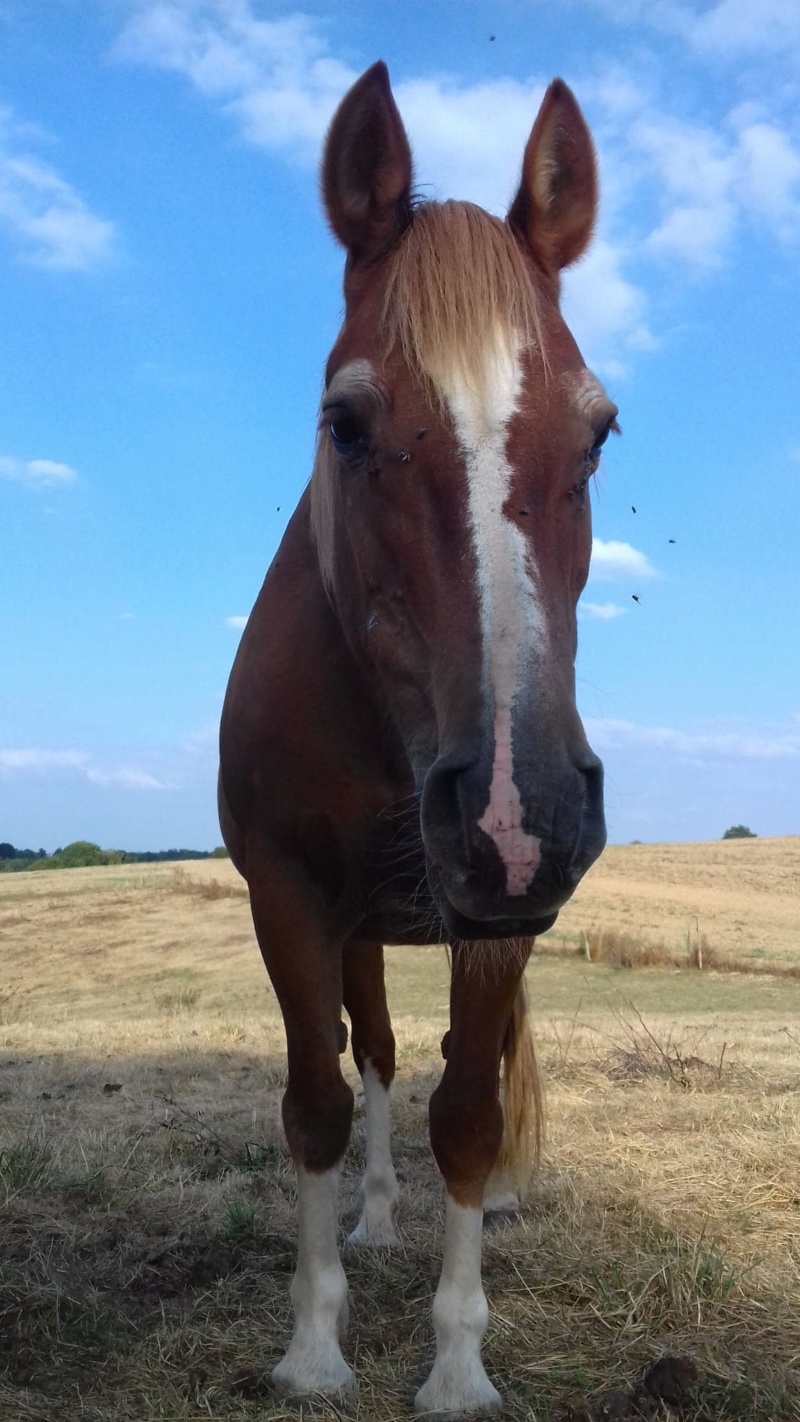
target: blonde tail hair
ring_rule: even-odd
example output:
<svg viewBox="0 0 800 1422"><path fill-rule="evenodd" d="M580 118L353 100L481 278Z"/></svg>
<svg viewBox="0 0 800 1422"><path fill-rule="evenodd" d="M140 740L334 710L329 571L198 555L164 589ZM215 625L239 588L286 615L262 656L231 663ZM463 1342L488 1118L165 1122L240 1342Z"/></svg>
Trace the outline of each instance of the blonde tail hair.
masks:
<svg viewBox="0 0 800 1422"><path fill-rule="evenodd" d="M504 1074L504 1137L497 1168L505 1171L512 1189L523 1199L538 1167L543 1143L545 1118L543 1090L529 1020L527 991L523 979L520 983L514 1003L503 1050Z"/></svg>

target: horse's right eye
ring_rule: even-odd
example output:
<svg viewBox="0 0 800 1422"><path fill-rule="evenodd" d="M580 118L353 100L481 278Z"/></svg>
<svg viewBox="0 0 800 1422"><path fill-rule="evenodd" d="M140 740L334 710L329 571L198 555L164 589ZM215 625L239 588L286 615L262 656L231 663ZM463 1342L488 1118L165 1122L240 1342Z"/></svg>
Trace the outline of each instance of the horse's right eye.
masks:
<svg viewBox="0 0 800 1422"><path fill-rule="evenodd" d="M332 444L336 452L344 459L354 459L363 452L366 442L353 418L344 414L329 422L328 426Z"/></svg>

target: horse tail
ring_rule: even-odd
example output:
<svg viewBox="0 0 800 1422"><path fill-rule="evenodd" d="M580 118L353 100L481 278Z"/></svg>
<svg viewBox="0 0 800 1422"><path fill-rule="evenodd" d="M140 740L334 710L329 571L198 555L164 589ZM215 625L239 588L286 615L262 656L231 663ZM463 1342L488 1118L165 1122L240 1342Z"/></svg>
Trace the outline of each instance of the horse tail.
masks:
<svg viewBox="0 0 800 1422"><path fill-rule="evenodd" d="M545 1118L543 1086L539 1070L529 1018L527 994L523 978L518 988L507 1030L503 1051L504 1075L504 1137L498 1166L505 1171L510 1185L520 1198L525 1195L539 1163L543 1141Z"/></svg>

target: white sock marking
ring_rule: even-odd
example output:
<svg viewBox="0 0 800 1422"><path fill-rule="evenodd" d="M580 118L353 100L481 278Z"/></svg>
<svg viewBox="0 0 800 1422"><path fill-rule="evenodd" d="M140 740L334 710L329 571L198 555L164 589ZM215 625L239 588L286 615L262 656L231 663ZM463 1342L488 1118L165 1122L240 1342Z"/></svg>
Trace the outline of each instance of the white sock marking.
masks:
<svg viewBox="0 0 800 1422"><path fill-rule="evenodd" d="M482 1209L458 1206L448 1195L446 1207L445 1238L442 1271L433 1306L433 1316L437 1345L436 1357L431 1375L415 1397L416 1411L456 1413L499 1410L502 1404L500 1396L485 1374L480 1351L488 1320L488 1307L481 1281Z"/></svg>
<svg viewBox="0 0 800 1422"><path fill-rule="evenodd" d="M521 676L524 650L543 647L546 636L544 617L530 566L531 553L523 534L503 512L514 473L506 452L507 427L518 405L522 380L518 343L498 331L492 346L486 351L486 377L483 391L477 391L456 374L449 380L446 396L466 462L469 497L469 517L477 562L485 672L492 688L494 707L494 757L488 806L477 824L494 840L506 869L508 894L523 895L540 864L540 840L522 829L522 801L513 775L512 714Z"/></svg>
<svg viewBox="0 0 800 1422"><path fill-rule="evenodd" d="M358 1246L389 1247L398 1242L394 1221L399 1193L397 1180L391 1156L389 1091L382 1083L371 1061L367 1058L362 1077L365 1101L366 1149L366 1167L362 1187L362 1212L359 1222L349 1237L350 1244Z"/></svg>
<svg viewBox="0 0 800 1422"><path fill-rule="evenodd" d="M340 1350L339 1338L347 1326L347 1283L339 1258L336 1238L339 1168L318 1174L298 1169L298 1261L290 1292L296 1319L294 1333L287 1353L272 1372L272 1380L283 1393L305 1395L317 1392L330 1395L347 1391L355 1379Z"/></svg>

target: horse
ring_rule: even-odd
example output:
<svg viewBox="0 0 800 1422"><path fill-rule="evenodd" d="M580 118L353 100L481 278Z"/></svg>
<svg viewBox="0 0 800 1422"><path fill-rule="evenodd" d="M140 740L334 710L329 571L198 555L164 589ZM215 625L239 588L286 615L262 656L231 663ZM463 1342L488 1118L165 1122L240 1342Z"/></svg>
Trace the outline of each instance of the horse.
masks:
<svg viewBox="0 0 800 1422"><path fill-rule="evenodd" d="M396 1242L397 1181L391 1158L389 1098L396 1055L384 984L384 943L450 945L450 1027L443 1043L444 1071L429 1103L430 1142L446 1190L443 1262L432 1307L436 1360L414 1403L421 1412L495 1411L502 1403L480 1357L489 1310L480 1279L483 1206L514 1195L529 1173L541 1113L522 977L535 936L547 930L605 843L601 763L589 747L575 703L576 605L587 578L591 547L589 484L618 411L586 366L559 310L560 272L586 251L597 212L597 176L592 139L575 98L561 79L548 87L524 151L520 184L504 221L469 203L415 199L411 150L383 62L365 72L343 99L327 133L320 180L327 218L345 253L343 324L325 369L314 467L245 628L231 674L221 721L219 803L222 830L234 864L247 881L255 932L284 1020L289 1065L282 1120L297 1174L298 1253L291 1291L295 1330L271 1381L285 1395L343 1396L355 1382L340 1346L347 1320L347 1285L337 1243L338 1182L355 1103L340 1066L349 1016L353 1055L363 1083L367 1144L361 1215L350 1244L386 1248Z"/></svg>

